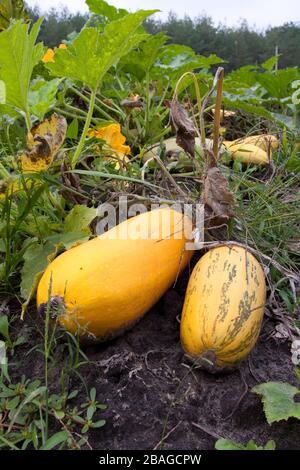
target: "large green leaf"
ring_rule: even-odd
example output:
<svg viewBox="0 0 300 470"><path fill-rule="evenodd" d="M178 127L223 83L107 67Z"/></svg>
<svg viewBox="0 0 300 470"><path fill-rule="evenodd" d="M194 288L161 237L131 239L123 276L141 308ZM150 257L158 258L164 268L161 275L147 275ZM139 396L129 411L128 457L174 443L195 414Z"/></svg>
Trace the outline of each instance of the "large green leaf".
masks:
<svg viewBox="0 0 300 470"><path fill-rule="evenodd" d="M145 19L157 10L145 11L142 10L132 14L129 14L122 18L112 22L107 25L102 33L96 28L84 28L70 46L66 49L57 49L54 58L54 62L46 64L48 68L53 75L60 77L66 77L83 82L93 90L97 89L107 71L144 38L144 34L137 34L138 28Z"/></svg>
<svg viewBox="0 0 300 470"><path fill-rule="evenodd" d="M224 89L231 88L231 86L237 88L248 88L252 86L257 82L256 75L256 67L252 65L247 65L231 72L226 78L224 85Z"/></svg>
<svg viewBox="0 0 300 470"><path fill-rule="evenodd" d="M21 295L26 301L23 305L23 312L24 312L29 302L33 296L36 289L39 281L48 263L55 257L56 253L56 249L52 242L48 241L44 244L40 244L36 240L26 251L24 255L24 265L21 274Z"/></svg>
<svg viewBox="0 0 300 470"><path fill-rule="evenodd" d="M270 96L278 99L287 97L291 95L291 90L292 82L300 78L299 71L295 68L288 68L286 69L277 71L276 73L267 72L263 73L257 73L257 82L267 91Z"/></svg>
<svg viewBox="0 0 300 470"><path fill-rule="evenodd" d="M153 69L153 74L156 74L156 78L160 79L162 75L167 77L173 86L176 84L181 75L187 72L191 72L200 69L209 69L211 65L217 64L225 61L215 55L213 55L206 57L196 54L190 47L181 45L167 45L162 47L158 58Z"/></svg>
<svg viewBox="0 0 300 470"><path fill-rule="evenodd" d="M256 386L251 390L255 393L261 396L267 421L270 424L277 421L286 420L291 417L300 419L300 403L295 402L295 396L300 394L300 390L297 388L287 383L277 382L268 382Z"/></svg>
<svg viewBox="0 0 300 470"><path fill-rule="evenodd" d="M40 27L43 20L41 17L33 26L29 33L29 25L19 20L14 23L6 30L0 33L0 79L5 83L6 89L6 104L17 108L26 113L28 112L28 94L32 72L34 67L41 59L43 55L43 44L35 44Z"/></svg>
<svg viewBox="0 0 300 470"><path fill-rule="evenodd" d="M1 80L0 83L0 104L5 104L6 102L6 87L4 81Z"/></svg>
<svg viewBox="0 0 300 470"><path fill-rule="evenodd" d="M155 63L157 59L160 52L161 48L167 40L167 36L163 33L160 33L156 35L150 35L141 43L137 49L124 56L120 64L120 68L126 72L128 72L135 76L141 80L151 69Z"/></svg>
<svg viewBox="0 0 300 470"><path fill-rule="evenodd" d="M43 121L45 114L55 106L58 87L62 79L54 79L49 81L39 78L32 83L29 90L28 101L31 114L37 117L39 121Z"/></svg>
<svg viewBox="0 0 300 470"><path fill-rule="evenodd" d="M36 239L32 239L32 242L25 252L24 257L24 264L21 275L21 294L25 301L22 308L23 313L24 313L37 288L40 279L46 267L60 252L73 246L78 242L86 241L89 237L91 233L89 225L93 219L97 216L97 210L93 208L89 208L82 205L76 205L69 213L66 218L63 227L63 232L53 235L47 237L45 243L39 243Z"/></svg>
<svg viewBox="0 0 300 470"><path fill-rule="evenodd" d="M240 95L235 96L225 92L222 101L225 106L230 107L252 114L265 118L271 122L276 122L283 127L287 127L291 130L295 130L295 123L292 117L287 115L272 112L268 110L260 104L258 104L260 100L257 100L257 104L249 102L242 100Z"/></svg>
<svg viewBox="0 0 300 470"><path fill-rule="evenodd" d="M70 212L65 219L64 230L65 233L72 232L79 232L90 233L89 225L92 221L97 215L97 209L93 208L89 208L83 205L76 205Z"/></svg>
<svg viewBox="0 0 300 470"><path fill-rule="evenodd" d="M128 14L128 11L124 9L120 9L108 4L106 1L102 0L86 0L86 4L88 5L90 11L97 15L101 16L105 18L110 21L112 21L121 18L127 14Z"/></svg>
<svg viewBox="0 0 300 470"><path fill-rule="evenodd" d="M280 55L276 55L271 57L261 64L261 67L270 72L272 72L272 71L277 63L278 63L278 58L279 60Z"/></svg>
<svg viewBox="0 0 300 470"><path fill-rule="evenodd" d="M223 100L223 102L226 106L235 108L248 113L255 114L257 115L265 118L271 120L273 119L272 113L259 104L255 104L245 101L240 98L240 96L236 96L236 97L227 93L224 93Z"/></svg>

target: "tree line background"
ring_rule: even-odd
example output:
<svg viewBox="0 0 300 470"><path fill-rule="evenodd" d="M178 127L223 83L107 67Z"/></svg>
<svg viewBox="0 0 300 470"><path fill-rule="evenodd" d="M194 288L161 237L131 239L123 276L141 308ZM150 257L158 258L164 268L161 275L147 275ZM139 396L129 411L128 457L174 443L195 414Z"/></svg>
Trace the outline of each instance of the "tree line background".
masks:
<svg viewBox="0 0 300 470"><path fill-rule="evenodd" d="M215 25L213 19L208 16L200 16L193 19L189 17L179 18L174 13L170 13L166 21L151 19L146 22L146 28L149 33L165 32L169 37L170 42L189 46L202 55L215 54L227 61L225 68L229 71L250 64L258 64L275 54L276 47L280 54L279 68L300 66L300 23L286 23L281 26L271 27L264 31L259 31L249 27L246 20L242 21L238 26L232 27L223 24ZM74 31L79 32L89 16L78 13L73 15L66 9L52 9L47 12L41 31L39 39L44 41L47 46L54 47ZM35 20L42 14L36 6L34 9L28 8L29 16Z"/></svg>

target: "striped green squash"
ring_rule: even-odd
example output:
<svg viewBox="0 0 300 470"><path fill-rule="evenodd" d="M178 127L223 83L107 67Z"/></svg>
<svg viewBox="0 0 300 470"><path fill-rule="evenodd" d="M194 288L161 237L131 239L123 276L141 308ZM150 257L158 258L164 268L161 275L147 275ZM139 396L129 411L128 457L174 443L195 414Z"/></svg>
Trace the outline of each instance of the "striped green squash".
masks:
<svg viewBox="0 0 300 470"><path fill-rule="evenodd" d="M193 270L188 286L181 321L181 342L186 353L200 362L212 363L214 367L229 368L233 367L247 356L256 343L260 330L263 316L266 297L266 286L264 272L260 264L252 254L244 248L236 245L226 246L224 245L211 250L202 257Z"/></svg>

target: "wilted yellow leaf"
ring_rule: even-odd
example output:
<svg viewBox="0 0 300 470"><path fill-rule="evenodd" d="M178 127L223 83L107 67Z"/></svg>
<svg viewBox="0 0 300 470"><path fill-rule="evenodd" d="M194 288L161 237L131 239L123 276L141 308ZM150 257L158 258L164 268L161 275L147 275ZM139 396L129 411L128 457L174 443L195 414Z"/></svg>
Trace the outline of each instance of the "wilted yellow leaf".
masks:
<svg viewBox="0 0 300 470"><path fill-rule="evenodd" d="M23 172L38 172L47 169L51 164L54 157L63 143L66 135L67 127L67 123L65 118L54 113L49 119L46 119L41 123L33 127L27 137L27 149L20 157L21 167Z"/></svg>

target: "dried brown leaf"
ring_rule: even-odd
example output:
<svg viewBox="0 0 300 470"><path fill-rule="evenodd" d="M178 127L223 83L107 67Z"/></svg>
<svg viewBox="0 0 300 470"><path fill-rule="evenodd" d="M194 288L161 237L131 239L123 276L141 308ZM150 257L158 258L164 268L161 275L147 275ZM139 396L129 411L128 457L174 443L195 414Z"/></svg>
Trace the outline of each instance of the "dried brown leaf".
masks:
<svg viewBox="0 0 300 470"><path fill-rule="evenodd" d="M210 226L219 226L223 224L227 224L233 215L233 209L235 201L233 193L229 189L227 180L221 173L217 167L211 167L206 172L204 183L203 194L202 198L205 205L206 212L209 214L210 220Z"/></svg>
<svg viewBox="0 0 300 470"><path fill-rule="evenodd" d="M195 140L196 130L194 124L192 120L189 116L185 108L174 98L168 105L170 108L170 123L172 128L176 135L176 143L193 157L194 157L195 153Z"/></svg>

